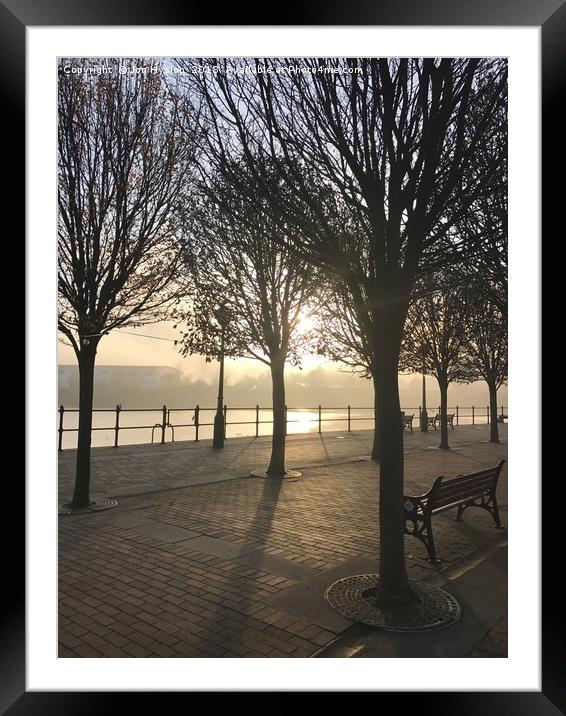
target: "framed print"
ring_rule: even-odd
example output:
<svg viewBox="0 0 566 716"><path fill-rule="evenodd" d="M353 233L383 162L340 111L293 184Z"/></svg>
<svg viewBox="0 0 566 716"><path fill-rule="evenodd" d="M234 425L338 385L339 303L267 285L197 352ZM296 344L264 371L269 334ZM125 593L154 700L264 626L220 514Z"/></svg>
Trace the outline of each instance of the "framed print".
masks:
<svg viewBox="0 0 566 716"><path fill-rule="evenodd" d="M4 92L12 123L9 134L26 146L26 306L27 346L26 491L12 478L10 504L25 504L25 555L23 527L10 527L9 599L2 626L2 708L9 714L112 711L137 692L210 691L397 691L438 712L558 713L564 706L552 567L540 555L555 538L556 518L542 517L539 419L540 213L548 222L560 188L545 175L542 207L539 197L539 107L545 136L559 135L558 101L564 64L565 10L558 0L518 9L508 1L481 8L440 3L375 8L366 3L288 8L280 26L263 26L239 7L211 26L209 11L172 4L138 4L134 18L120 6L1 1ZM456 386L487 379L476 358L494 324L505 324L505 365L496 389L507 380L507 160L509 164L509 399L495 395L488 406L450 409L429 334L418 341L419 331L440 314L474 317L460 345L467 357L450 379ZM322 372L315 409L293 408L282 380L284 364L315 370L319 354L373 380L375 404L367 415L355 407L353 381L336 393ZM359 237L376 229L382 209L371 201L382 179L384 237L398 218L400 266L414 265L405 296L358 294L370 265L390 266L391 244L381 265ZM372 520L356 518L361 496L378 491L371 470L379 460L386 485L400 434L401 478L405 453L404 536L382 530L374 546ZM110 386L105 394L94 356L110 330L120 331L132 358L127 370L132 392L142 384L151 405L135 403L125 389L113 401L113 350L103 362ZM414 326L409 337L388 349L376 339L369 354L344 339L352 325L363 338L363 316L395 334L394 307L405 301L401 324ZM190 410L174 400L187 381L160 367L162 341L194 362L202 354L201 388L192 380ZM388 393L387 367L396 352L417 381L413 403ZM499 246L461 271L458 252L481 243L495 221L505 237L502 263ZM267 330L265 317L253 324L270 299L269 276L284 292L287 314ZM397 572L383 545L406 545L409 579L403 606ZM237 400L232 359L262 364L266 384L252 368ZM88 323L93 314L80 308L91 282L98 301L107 300L103 323ZM354 139L357 125L378 127L382 149ZM380 427L374 442L349 442L368 418ZM387 521L398 494L380 490L380 524ZM117 264L124 273L121 289L98 291ZM97 248L85 260L80 241L89 230L98 235ZM82 402L69 409L60 398L67 380ZM107 406L92 398L95 388L112 407L111 424L96 422ZM427 410L425 386L440 385L438 406ZM543 142L548 171L564 148ZM300 432L309 433L316 456L307 458L298 443ZM23 184L9 181L5 206L15 205ZM292 323L300 337L300 351L290 339L274 345ZM506 530L509 535L509 636L507 632ZM97 455L96 483L90 484L91 439ZM505 283L497 297L475 289L488 284ZM427 226L426 241L410 239L419 221ZM427 482L418 482L419 460L429 461ZM426 608L405 614L414 593ZM440 269L451 295L438 297ZM161 467L163 482L156 487L146 480ZM377 86L384 103L364 103ZM142 337L152 357L138 361ZM500 473L512 508L501 502ZM136 410L145 433L136 443ZM66 347L57 349L55 318ZM227 461L247 472L234 479ZM501 175L502 194L487 191ZM347 77L359 72L359 95ZM472 580L485 561L482 586ZM389 100L394 130L382 111ZM397 160L404 176L394 191ZM380 565L365 544L381 550ZM403 439L418 446L403 454ZM273 407L262 408L264 389ZM377 181L365 195L369 174Z"/></svg>

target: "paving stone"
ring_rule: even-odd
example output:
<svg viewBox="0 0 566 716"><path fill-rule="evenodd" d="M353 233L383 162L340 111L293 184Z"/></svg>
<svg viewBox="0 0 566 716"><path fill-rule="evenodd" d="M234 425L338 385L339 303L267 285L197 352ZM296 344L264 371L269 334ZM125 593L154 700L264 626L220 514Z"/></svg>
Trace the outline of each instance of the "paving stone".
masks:
<svg viewBox="0 0 566 716"><path fill-rule="evenodd" d="M111 495L115 485L124 491L140 485L147 494L120 499L120 507L108 512L59 520L60 655L67 657L231 657L306 658L348 630L351 624L324 603L324 588L340 577L378 570L377 557L379 553L377 464L355 458L370 451L370 432L336 440L336 435L289 440L291 464L304 467L304 478L284 483L243 477L245 465L262 463L270 445L264 440L227 441L225 451L212 453L209 445L138 446L121 451L93 450L93 486ZM435 435L406 437L406 492L424 492L438 473L455 474L494 464L506 454L506 446L477 441L487 435L487 430L457 429L450 438L461 451L426 450L439 440ZM460 524L448 513L439 514L433 523L441 567L428 564L424 548L417 540L406 538L408 572L413 579L438 578L442 570L458 566L471 554L500 540L502 533L494 528L490 516L480 511L468 511ZM490 595L468 575L460 586L478 608L470 616L477 652L506 652L506 563L490 567ZM66 451L60 457L61 490L72 487L73 464ZM406 650L435 657L434 647L422 650L417 639L407 643ZM506 470L500 484L500 503L506 508ZM460 657L464 642L454 632L453 652ZM167 489L190 473L188 486ZM489 634L487 621L495 616L499 627ZM216 480L214 470L232 479ZM382 645L385 655L392 647L386 640Z"/></svg>
<svg viewBox="0 0 566 716"><path fill-rule="evenodd" d="M478 643L470 653L469 657L488 658L506 658L508 654L507 631L508 633L508 617L507 612Z"/></svg>
<svg viewBox="0 0 566 716"><path fill-rule="evenodd" d="M262 571L293 580L297 580L312 576L317 571L311 568L306 567L296 562L261 552L254 552L252 553L238 557L238 561L253 566ZM276 580L275 584L280 583Z"/></svg>
<svg viewBox="0 0 566 716"><path fill-rule="evenodd" d="M336 634L341 632L351 625L350 621L339 614L324 602L324 593L327 587L338 579L355 574L373 573L377 571L377 566L375 560L367 559L355 559L343 562L333 569L305 580L296 585L278 593L267 600L269 604L312 624L317 627L329 630Z"/></svg>
<svg viewBox="0 0 566 716"><path fill-rule="evenodd" d="M170 542L181 542L194 537L199 536L197 532L173 526L164 526L163 524L149 521L146 524L134 525L130 528L137 533L153 537Z"/></svg>
<svg viewBox="0 0 566 716"><path fill-rule="evenodd" d="M183 541L183 545L197 551L208 553L212 555L226 559L245 556L250 550L250 548L245 548L222 539L215 538L207 536L196 536L191 539Z"/></svg>

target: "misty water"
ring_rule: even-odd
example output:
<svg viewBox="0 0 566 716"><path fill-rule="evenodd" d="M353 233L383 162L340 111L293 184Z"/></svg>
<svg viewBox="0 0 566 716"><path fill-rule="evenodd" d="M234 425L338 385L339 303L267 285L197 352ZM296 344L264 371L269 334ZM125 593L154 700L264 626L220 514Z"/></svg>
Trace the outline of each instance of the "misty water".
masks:
<svg viewBox="0 0 566 716"><path fill-rule="evenodd" d="M153 442L161 442L162 410L121 410L119 417L119 445L151 443L153 430ZM170 409L167 420L174 428L166 427L165 442L171 442L173 433L175 441L195 440L194 410ZM244 408L228 408L226 438L252 436L256 435L256 410ZM116 415L115 410L102 411L97 409L93 415L92 446L114 446ZM318 432L319 426L318 408L288 410L287 433L292 434ZM347 408L339 409L326 408L321 411L321 429L323 433L331 431L346 431L348 427ZM62 444L63 449L76 448L78 411L66 411L63 420L64 430ZM373 410L369 408L351 408L351 430L365 430L373 428ZM215 408L201 408L199 418L199 440L211 440ZM471 408L459 407L458 424L463 425L472 423L483 424L487 422L486 408L475 407L473 419ZM272 431L272 410L262 409L259 413L259 435L270 435ZM413 428L418 427L418 408L402 408L409 415L414 414ZM437 410L433 408L428 411L432 417ZM455 412L455 408L448 411Z"/></svg>

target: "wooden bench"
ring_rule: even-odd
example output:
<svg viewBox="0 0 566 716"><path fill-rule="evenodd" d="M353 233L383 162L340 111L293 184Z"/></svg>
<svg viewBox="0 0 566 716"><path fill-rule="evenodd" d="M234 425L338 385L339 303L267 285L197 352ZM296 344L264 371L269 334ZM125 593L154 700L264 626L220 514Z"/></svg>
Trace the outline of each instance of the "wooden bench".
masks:
<svg viewBox="0 0 566 716"><path fill-rule="evenodd" d="M405 413L402 413L401 416L403 430L406 426L407 427L409 428L411 432L413 432L412 421L413 423L414 414L410 415L405 415Z"/></svg>
<svg viewBox="0 0 566 716"><path fill-rule="evenodd" d="M498 465L476 472L450 478L443 476L437 477L429 491L420 496L403 496L404 518L404 532L417 538L426 546L429 556L429 562L437 563L432 527L432 515L453 508L458 507L456 520L461 522L463 512L469 507L475 506L485 509L491 514L498 529L502 528L500 520L496 492L498 480L505 460L501 460Z"/></svg>
<svg viewBox="0 0 566 716"><path fill-rule="evenodd" d="M439 428L441 424L441 418L440 414L436 414L433 418L429 417L428 420L428 425L433 426L436 431L438 426ZM451 414L447 414L447 424L454 430L454 421L455 413Z"/></svg>

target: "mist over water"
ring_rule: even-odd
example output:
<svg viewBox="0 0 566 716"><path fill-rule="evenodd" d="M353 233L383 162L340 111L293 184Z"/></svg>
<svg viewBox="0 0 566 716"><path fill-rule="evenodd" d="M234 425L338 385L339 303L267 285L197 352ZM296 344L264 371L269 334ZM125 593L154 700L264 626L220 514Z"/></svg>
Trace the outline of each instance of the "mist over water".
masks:
<svg viewBox="0 0 566 716"><path fill-rule="evenodd" d="M179 369L167 366L100 366L95 368L94 408L99 409L113 408L120 403L124 409L160 409L165 404L171 408L193 408L197 406L215 408L217 397L217 384L188 376ZM373 407L373 387L371 381L347 372L335 365L324 366L302 371L290 368L286 371L286 401L289 408L315 408L320 404L327 408L352 406ZM254 408L257 404L265 408L271 407L271 381L268 369L255 375L230 374L228 367L224 391L224 402L231 407ZM449 404L487 406L489 402L486 383L479 382L466 385L452 384L449 389ZM76 365L60 365L59 369L58 402L68 408L76 408L78 404L78 370ZM399 375L401 405L409 407L421 405L422 375ZM437 407L440 399L436 380L427 376L427 405ZM507 390L505 386L498 392L498 403L507 405Z"/></svg>
<svg viewBox="0 0 566 716"><path fill-rule="evenodd" d="M195 406L200 405L199 440L212 439L212 424L216 407L217 387L202 380L192 380L176 368L164 366L97 366L95 383L95 411L93 418L93 446L113 445L115 437L116 405L121 404L119 445L147 443L156 442L161 442L162 406L167 405L167 420L174 428L166 427L165 438L169 443L174 433L175 440L194 440L196 431L194 426ZM286 379L286 397L288 407L288 434L318 432L318 405L322 406L322 432L347 430L347 405L351 406L351 430L373 429L373 388L371 382L332 366L315 368L307 371L289 370ZM227 423L227 438L256 435L256 405L260 405L258 435L271 435L271 380L267 370L264 374L237 377L232 384L228 380L224 390L224 403L228 406ZM468 385L453 385L449 390L449 407L459 406L459 423L464 424L472 423L471 406L475 405L475 421L484 424L487 419L488 391L484 382ZM78 407L78 368L72 365L61 365L59 369L59 404L65 407L63 427L70 430L77 427L78 413L69 411ZM399 379L402 410L415 415L414 427L418 426L418 412L422 397L422 375L401 375ZM429 414L434 415L438 409L439 394L435 378L427 377L427 405ZM64 449L75 447L77 432L64 432L62 445ZM507 390L503 387L498 394L498 404L507 406Z"/></svg>
<svg viewBox="0 0 566 716"><path fill-rule="evenodd" d="M119 417L119 445L160 443L162 435L162 410L150 411L121 411ZM171 410L167 414L167 425L165 431L165 442L194 440L196 436L193 411ZM256 411L245 409L228 409L226 439L256 435ZM111 410L94 413L92 446L114 446L116 412ZM288 410L288 435L302 433L316 433L319 428L319 415L317 410ZM321 432L345 432L348 428L347 407L341 410L322 409L321 414ZM63 433L62 449L76 448L77 435L78 415L77 411L64 414L64 428L72 431ZM373 430L372 409L352 409L350 413L351 430ZM212 440L214 412L213 408L200 411L199 424L199 440ZM258 436L272 435L272 415L270 410L259 410ZM472 424L471 409L461 408L459 425ZM475 410L475 423L481 425L487 422L486 407ZM413 428L418 429L418 410L406 405L406 412L415 414Z"/></svg>

